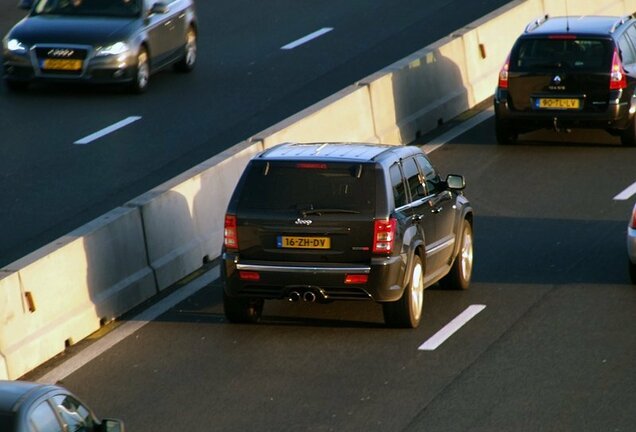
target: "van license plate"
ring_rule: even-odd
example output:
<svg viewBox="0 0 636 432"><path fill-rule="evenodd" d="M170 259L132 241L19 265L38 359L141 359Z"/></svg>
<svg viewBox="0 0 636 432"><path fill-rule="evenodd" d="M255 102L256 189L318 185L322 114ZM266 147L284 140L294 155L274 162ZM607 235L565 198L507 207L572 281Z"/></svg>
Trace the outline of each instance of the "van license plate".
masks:
<svg viewBox="0 0 636 432"><path fill-rule="evenodd" d="M539 98L537 101L537 107L541 109L563 109L567 110L580 108L580 99L552 98Z"/></svg>
<svg viewBox="0 0 636 432"><path fill-rule="evenodd" d="M330 249L330 238L326 237L310 237L288 236L277 236L277 248L315 249Z"/></svg>

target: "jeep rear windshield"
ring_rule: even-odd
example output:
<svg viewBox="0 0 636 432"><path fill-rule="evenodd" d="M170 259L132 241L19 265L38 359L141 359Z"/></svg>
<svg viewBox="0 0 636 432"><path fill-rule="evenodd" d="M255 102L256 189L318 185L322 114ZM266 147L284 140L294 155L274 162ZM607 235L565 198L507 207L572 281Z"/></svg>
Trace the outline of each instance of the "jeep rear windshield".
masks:
<svg viewBox="0 0 636 432"><path fill-rule="evenodd" d="M587 71L610 72L613 51L610 40L597 38L583 38L572 35L555 35L550 37L540 38L526 38L519 40L513 51L510 66L510 72L538 72L557 69L576 71Z"/></svg>
<svg viewBox="0 0 636 432"><path fill-rule="evenodd" d="M304 211L321 210L325 213L336 214L342 212L369 213L374 211L375 184L374 165L370 164L331 162L314 162L262 161L255 160L250 163L240 195L238 205L239 211L265 210L272 211Z"/></svg>

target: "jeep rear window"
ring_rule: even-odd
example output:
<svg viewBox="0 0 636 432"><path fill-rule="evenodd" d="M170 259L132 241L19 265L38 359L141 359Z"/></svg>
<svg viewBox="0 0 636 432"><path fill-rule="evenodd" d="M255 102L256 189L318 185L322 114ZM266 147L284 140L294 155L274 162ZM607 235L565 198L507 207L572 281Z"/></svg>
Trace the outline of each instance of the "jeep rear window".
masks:
<svg viewBox="0 0 636 432"><path fill-rule="evenodd" d="M606 39L568 37L556 35L548 38L527 38L519 40L512 54L510 65L510 72L540 72L546 70L552 70L556 68L575 71L588 71L609 72L611 65L613 51L611 42Z"/></svg>
<svg viewBox="0 0 636 432"><path fill-rule="evenodd" d="M284 210L338 209L355 211L362 213L374 212L375 180L373 164L344 163L334 163L251 161L240 194L238 205L239 211L262 210Z"/></svg>

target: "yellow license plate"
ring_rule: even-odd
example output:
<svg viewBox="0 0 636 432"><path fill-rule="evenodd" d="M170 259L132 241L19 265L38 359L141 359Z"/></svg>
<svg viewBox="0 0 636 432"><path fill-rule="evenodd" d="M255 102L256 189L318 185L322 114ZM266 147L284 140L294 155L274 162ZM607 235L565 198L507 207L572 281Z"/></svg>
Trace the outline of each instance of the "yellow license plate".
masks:
<svg viewBox="0 0 636 432"><path fill-rule="evenodd" d="M68 59L45 59L42 65L42 68L48 70L69 70L74 71L82 69L82 60Z"/></svg>
<svg viewBox="0 0 636 432"><path fill-rule="evenodd" d="M330 238L326 237L310 237L288 236L278 236L277 240L277 244L278 248L286 248L309 249L330 249Z"/></svg>
<svg viewBox="0 0 636 432"><path fill-rule="evenodd" d="M552 98L540 98L538 101L538 107L544 109L566 109L564 110L573 109L580 109L580 99Z"/></svg>

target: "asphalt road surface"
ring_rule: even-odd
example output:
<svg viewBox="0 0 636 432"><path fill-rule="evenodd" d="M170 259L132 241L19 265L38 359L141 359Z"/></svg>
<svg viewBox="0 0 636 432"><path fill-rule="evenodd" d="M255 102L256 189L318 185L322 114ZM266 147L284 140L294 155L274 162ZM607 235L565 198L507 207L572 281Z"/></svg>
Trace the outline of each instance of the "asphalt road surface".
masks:
<svg viewBox="0 0 636 432"><path fill-rule="evenodd" d="M0 268L235 144L368 75L445 36L502 5L509 0L401 0L297 1L210 0L197 2L200 26L197 69L191 74L182 75L167 71L151 78L149 92L139 97L109 88L37 87L23 94L13 94L0 87ZM4 35L25 12L16 8L17 0L0 0L0 34ZM73 143L129 117L142 117L137 121L86 146ZM283 46L323 28L334 28L328 33L292 50L281 50Z"/></svg>
<svg viewBox="0 0 636 432"><path fill-rule="evenodd" d="M468 179L466 193L475 209L475 266L472 287L463 293L432 288L425 292L423 322L417 330L384 329L380 306L371 303L293 304L279 300L266 303L263 322L257 325L232 325L223 321L220 280L215 281L64 379L64 383L96 408L98 414L123 418L131 431L447 431L631 431L636 429L636 379L634 356L636 352L636 289L629 281L625 243L626 223L634 199L616 202L613 198L636 180L633 165L636 149L622 147L603 133L559 135L549 132L525 135L517 146L495 145L492 117L429 154L442 173L461 173ZM417 349L475 304L486 307L434 350Z"/></svg>

